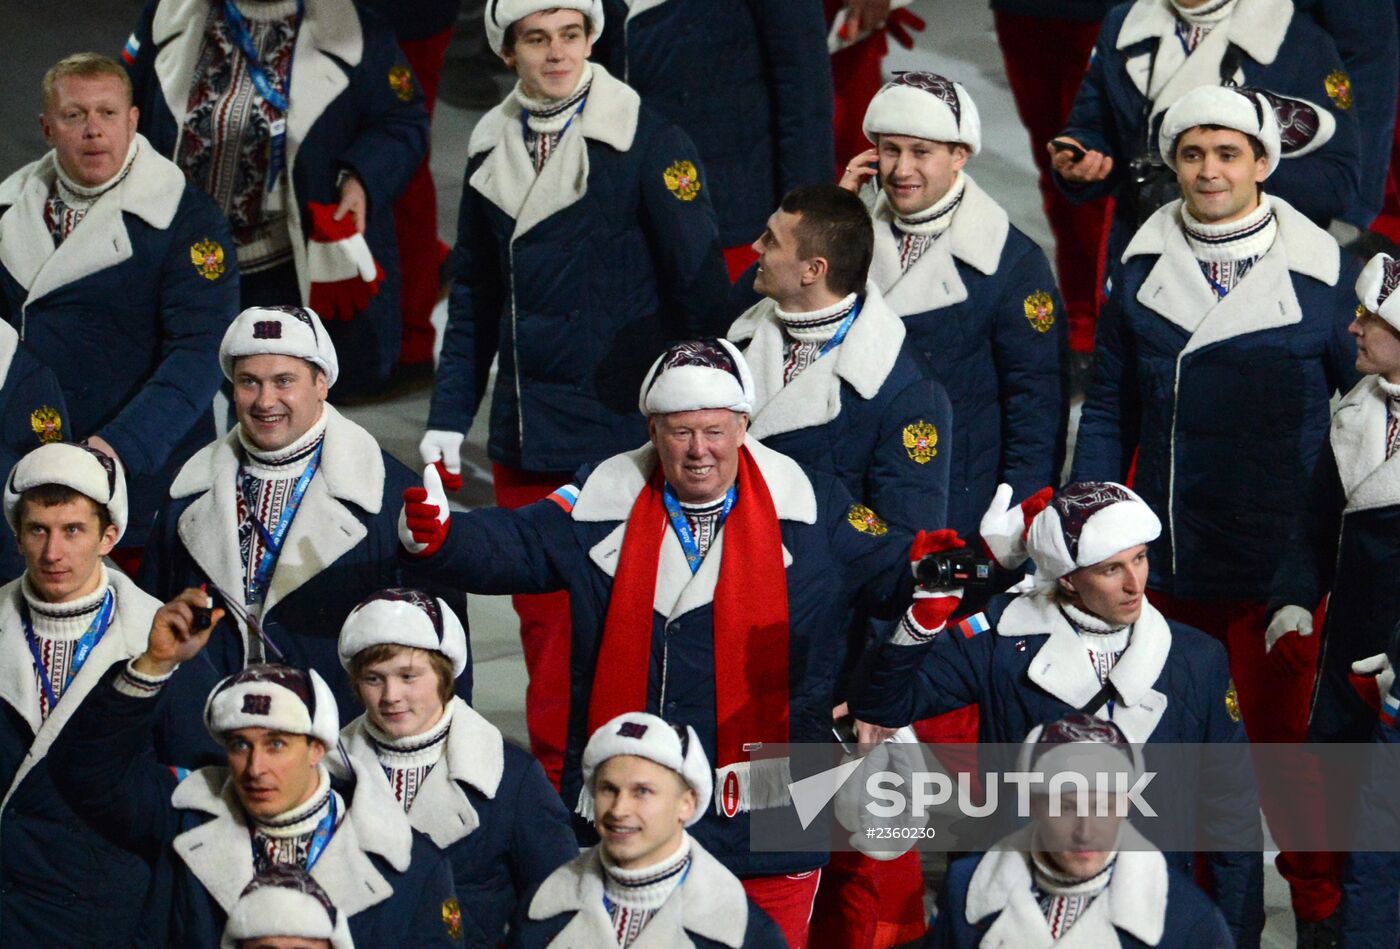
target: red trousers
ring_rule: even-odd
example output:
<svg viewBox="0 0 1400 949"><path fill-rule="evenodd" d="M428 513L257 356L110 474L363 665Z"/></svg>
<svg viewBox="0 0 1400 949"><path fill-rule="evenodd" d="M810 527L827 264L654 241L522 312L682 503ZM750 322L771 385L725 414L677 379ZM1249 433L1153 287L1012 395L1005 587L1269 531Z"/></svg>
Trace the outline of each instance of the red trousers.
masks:
<svg viewBox="0 0 1400 949"><path fill-rule="evenodd" d="M565 590L552 593L512 596L512 603L520 621L521 639L527 671L526 714L532 754L538 759L557 790L560 783L569 712L571 626L569 595ZM540 500L571 479L571 473L523 471L493 463L492 473L497 505L509 509L519 508Z"/></svg>
<svg viewBox="0 0 1400 949"><path fill-rule="evenodd" d="M740 878L749 899L772 918L782 932L790 949L806 949L813 908L818 887L822 874L820 869L795 874Z"/></svg>
<svg viewBox="0 0 1400 949"><path fill-rule="evenodd" d="M1391 154L1389 172L1387 177L1383 208L1371 225L1371 230L1384 236L1395 242L1400 243L1400 122L1397 122L1394 132L1394 141Z"/></svg>
<svg viewBox="0 0 1400 949"><path fill-rule="evenodd" d="M1046 143L1064 129L1101 25L1096 22L1080 22L994 11L995 26L1017 112L1029 135L1032 156L1038 169L1043 205L1056 244L1056 271L1069 322L1070 344L1074 352L1092 353L1097 307L1097 292L1102 283L1100 260L1107 224L1107 205L1105 200L1075 205L1062 196L1054 185Z"/></svg>
<svg viewBox="0 0 1400 949"><path fill-rule="evenodd" d="M911 851L892 861L878 861L857 852L836 852L823 870L819 896L812 916L810 949L886 949L921 939L926 930L923 902L923 883L921 862L917 851Z"/></svg>
<svg viewBox="0 0 1400 949"><path fill-rule="evenodd" d="M1149 599L1166 617L1196 627L1221 641L1227 648L1231 673L1245 730L1251 743L1283 742L1300 743L1306 740L1307 721L1316 670L1293 676L1279 670L1265 652L1266 604L1262 601L1185 600L1149 590ZM1320 852L1285 852L1280 853L1275 866L1289 884L1294 912L1303 920L1314 921L1332 916L1341 901L1342 855ZM1287 783L1260 780L1259 787L1260 804L1266 816L1277 811L1284 796L1296 803L1301 795L1319 801L1313 812L1323 813L1324 778L1315 766L1298 768ZM1314 618L1315 635L1320 635L1322 611Z"/></svg>
<svg viewBox="0 0 1400 949"><path fill-rule="evenodd" d="M846 164L856 155L872 147L862 131L864 115L870 101L883 84L882 63L888 49L886 34L883 30L831 56L834 90L834 104L835 180L839 180ZM836 12L844 5L844 0L824 0L826 23L830 25Z"/></svg>
<svg viewBox="0 0 1400 949"><path fill-rule="evenodd" d="M739 245L723 249L723 253L728 275L732 283L736 283L739 278L757 259L757 255L750 245Z"/></svg>
<svg viewBox="0 0 1400 949"><path fill-rule="evenodd" d="M395 228L400 257L402 326L400 365L431 364L434 334L430 319L441 290L440 269L450 249L438 238L436 193L430 169L430 158L427 154L394 207ZM450 28L426 39L401 41L400 46L420 85L430 119L434 109L443 62L453 32Z"/></svg>

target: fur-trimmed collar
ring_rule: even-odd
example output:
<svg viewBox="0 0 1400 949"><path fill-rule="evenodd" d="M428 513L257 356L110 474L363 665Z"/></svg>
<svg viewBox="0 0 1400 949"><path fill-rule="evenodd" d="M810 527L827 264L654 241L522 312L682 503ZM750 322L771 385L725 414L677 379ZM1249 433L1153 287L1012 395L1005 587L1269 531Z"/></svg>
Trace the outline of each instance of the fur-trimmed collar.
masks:
<svg viewBox="0 0 1400 949"><path fill-rule="evenodd" d="M1130 825L1124 822L1120 831L1120 848L1108 886L1058 940L1054 940L1035 897L1029 859L1033 827L1019 829L981 857L970 880L964 912L966 920L974 925L996 914L979 945L986 949L1110 949L1121 944L1116 931L1121 930L1152 947L1158 944L1164 935L1169 884L1167 861Z"/></svg>
<svg viewBox="0 0 1400 949"><path fill-rule="evenodd" d="M369 533L349 504L370 515L378 515L382 506L385 475L383 456L376 441L368 432L326 403L327 423L320 464L288 532L262 608L265 616L277 603L358 544ZM242 590L244 568L239 550L236 505L236 480L241 448L236 430L200 450L183 466L169 492L173 499L198 495L179 517L178 532L182 542L203 571L220 587L232 594Z"/></svg>
<svg viewBox="0 0 1400 949"><path fill-rule="evenodd" d="M1076 709L1085 706L1100 690L1100 684L1086 656L1084 641L1057 607L1051 591L1018 595L1006 608L997 624L997 634L1004 637L1048 636L1029 664L1028 677L1043 690ZM1132 743L1146 743L1166 709L1168 697L1154 688L1163 671L1172 643L1171 631L1164 618L1151 603L1144 601L1141 615L1133 627L1128 646L1108 675L1117 693L1112 720L1120 726ZM1098 714L1109 718L1107 705Z"/></svg>
<svg viewBox="0 0 1400 949"><path fill-rule="evenodd" d="M453 712L443 759L430 772L407 813L413 828L430 837L440 849L445 849L472 833L480 824L479 816L457 782L469 784L485 797L494 798L504 771L504 741L500 731L459 697L452 699ZM342 730L341 737L346 753L382 775L382 770L365 727L365 716L361 715Z"/></svg>
<svg viewBox="0 0 1400 949"><path fill-rule="evenodd" d="M97 682L112 664L141 654L145 649L152 619L161 604L114 567L108 566L107 577L115 598L115 610L110 627L67 688L56 707L42 723L33 660L26 642L20 611L23 600L23 576L0 588L0 699L26 721L35 736L28 753L12 779L0 806L1 810L35 764L42 760L59 733Z"/></svg>
<svg viewBox="0 0 1400 949"><path fill-rule="evenodd" d="M1136 292L1136 301L1191 334L1183 354L1223 340L1262 330L1298 324L1304 318L1290 274L1296 273L1334 287L1340 277L1340 249L1333 238L1283 200L1270 195L1279 234L1272 246L1225 298L1219 298L1209 286L1187 242L1180 217L1182 202L1179 198L1155 212L1135 234L1121 258L1125 262L1136 256L1154 256L1158 258Z"/></svg>
<svg viewBox="0 0 1400 949"><path fill-rule="evenodd" d="M875 241L870 280L879 287L889 308L898 316L905 317L954 305L967 299L968 292L954 264L955 258L988 277L996 272L1010 231L1010 220L1005 210L964 171L965 187L963 197L946 232L905 272L900 268L898 241L892 230L893 213L883 192L877 195L872 213Z"/></svg>
<svg viewBox="0 0 1400 949"><path fill-rule="evenodd" d="M468 159L485 152L490 153L467 182L515 221L514 236L519 237L539 223L577 202L586 192L590 168L586 139L592 139L623 153L630 149L636 134L641 98L634 90L612 76L600 64L590 63L592 83L584 108L537 176L520 128L522 109L513 93L484 116L473 129L468 148Z"/></svg>
<svg viewBox="0 0 1400 949"><path fill-rule="evenodd" d="M1346 500L1345 513L1400 505L1400 453L1387 459L1385 453L1387 397L1378 384L1376 374L1363 377L1343 398L1333 414L1330 432L1330 441Z"/></svg>
<svg viewBox="0 0 1400 949"><path fill-rule="evenodd" d="M744 352L753 372L756 391L756 408L749 431L756 438L828 423L841 411L841 380L847 382L864 400L875 398L897 359L906 333L902 323L885 302L874 283L867 283L858 315L841 344L831 354L816 361L785 386L782 381L785 339L774 301L766 298L744 313L729 329L728 338L736 342L751 341Z"/></svg>
<svg viewBox="0 0 1400 949"><path fill-rule="evenodd" d="M8 374L19 345L19 334L7 321L0 320L0 387L2 387L8 379Z"/></svg>
<svg viewBox="0 0 1400 949"><path fill-rule="evenodd" d="M376 853L400 874L408 868L412 849L412 827L382 776L356 760L350 759L354 778L353 795L328 844L310 872L340 911L350 917L390 897L394 890L366 855ZM206 813L214 818L177 836L172 844L177 855L227 913L254 874L248 818L238 799L227 767L207 767L190 774L174 791L170 801L175 808Z"/></svg>
<svg viewBox="0 0 1400 949"><path fill-rule="evenodd" d="M694 945L689 933L737 949L744 945L749 913L746 894L739 880L692 838L690 870L631 946L635 949L678 949ZM539 921L567 913L575 915L550 945L603 946L616 943L603 899L603 866L596 846L554 871L542 884L529 905L528 919Z"/></svg>
<svg viewBox="0 0 1400 949"><path fill-rule="evenodd" d="M1171 77L1152 77L1155 87L1153 114L1162 112L1188 91L1199 86L1220 84L1220 65L1227 47L1235 45L1256 62L1266 66L1272 64L1277 57L1295 11L1291 0L1237 0L1236 7L1225 24L1212 30ZM1176 16L1168 0L1136 0L1125 17L1116 42L1116 49L1123 50L1148 40L1175 42ZM1148 95L1148 70L1153 57L1149 48L1125 60L1124 69L1141 94ZM1236 82L1243 77L1237 71Z"/></svg>
<svg viewBox="0 0 1400 949"><path fill-rule="evenodd" d="M184 194L185 178L176 165L157 153L145 138L138 133L136 153L126 178L95 202L78 227L56 249L44 218L44 208L56 176L56 158L53 151L13 173L0 186L0 262L27 292L26 305L59 288L128 260L134 251L122 215L129 212L160 231L170 227Z"/></svg>
<svg viewBox="0 0 1400 949"><path fill-rule="evenodd" d="M655 448L649 443L639 449L611 457L596 467L582 487L572 513L573 519L584 522L618 522L616 527L589 551L590 560L610 577L615 576L631 508L657 464ZM713 602L723 553L724 530L721 526L698 570L692 575L674 531L666 530L662 542L653 609L671 619ZM815 525L817 517L816 497L810 481L796 461L763 446L756 438L748 437L745 441L769 489L779 519ZM792 555L784 545L784 567L791 565Z"/></svg>

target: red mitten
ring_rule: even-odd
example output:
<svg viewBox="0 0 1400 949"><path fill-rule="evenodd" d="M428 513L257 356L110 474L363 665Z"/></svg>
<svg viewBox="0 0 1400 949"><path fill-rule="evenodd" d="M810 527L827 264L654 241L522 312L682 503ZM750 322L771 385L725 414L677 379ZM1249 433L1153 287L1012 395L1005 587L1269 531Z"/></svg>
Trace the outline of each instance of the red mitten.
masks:
<svg viewBox="0 0 1400 949"><path fill-rule="evenodd" d="M1299 676L1312 673L1317 667L1320 637L1316 635L1301 635L1299 631L1294 630L1286 633L1276 641L1269 655L1277 670L1284 675Z"/></svg>
<svg viewBox="0 0 1400 949"><path fill-rule="evenodd" d="M927 23L921 18L906 9L892 10L886 21L886 30L900 45L907 49L912 49L914 45L914 39L910 31L917 32L924 32Z"/></svg>
<svg viewBox="0 0 1400 949"><path fill-rule="evenodd" d="M310 226L307 250L307 269L310 282L310 306L325 319L349 320L368 307L370 299L377 294L384 277L382 269L374 258L363 236L357 232L353 216L347 213L338 222L334 217L337 205L308 202Z"/></svg>
<svg viewBox="0 0 1400 949"><path fill-rule="evenodd" d="M1361 675L1351 671L1348 675L1348 680L1359 697L1375 712L1379 713L1381 706L1381 696L1376 677L1372 675Z"/></svg>
<svg viewBox="0 0 1400 949"><path fill-rule="evenodd" d="M403 496L404 505L400 513L398 532L400 540L407 551L415 557L425 558L433 555L441 548L448 535L450 527L449 507L442 483L435 466L428 466L424 471L424 486L405 489Z"/></svg>
<svg viewBox="0 0 1400 949"><path fill-rule="evenodd" d="M929 555L965 547L966 544L953 529L943 529L936 531L918 531L911 547L910 560L912 565L916 565L925 557Z"/></svg>

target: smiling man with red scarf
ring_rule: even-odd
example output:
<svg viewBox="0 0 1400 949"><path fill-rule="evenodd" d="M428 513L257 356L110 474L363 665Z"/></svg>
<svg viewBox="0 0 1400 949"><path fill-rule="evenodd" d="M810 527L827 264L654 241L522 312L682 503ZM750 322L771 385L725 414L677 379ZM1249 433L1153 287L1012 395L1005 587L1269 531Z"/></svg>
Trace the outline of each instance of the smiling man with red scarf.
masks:
<svg viewBox="0 0 1400 949"><path fill-rule="evenodd" d="M542 502L516 510L488 509L450 516L435 468L425 471L426 486L407 491L399 534L420 571L478 594L570 592L572 632L570 716L561 793L569 804L580 796L580 756L591 731L622 712L644 710L693 727L715 767L715 803L691 832L743 882L751 898L780 924L791 946L803 947L823 854L750 852L749 812L787 804L786 768L749 766L748 750L760 743L829 741L833 682L845 644L842 617L855 603L878 613L897 612L913 593L908 561L911 539L853 500L839 481L814 473L746 436L753 399L753 380L741 354L725 340L709 339L673 344L648 371L640 399L651 439L644 447L589 466ZM580 820L580 842L593 843L593 830Z"/></svg>

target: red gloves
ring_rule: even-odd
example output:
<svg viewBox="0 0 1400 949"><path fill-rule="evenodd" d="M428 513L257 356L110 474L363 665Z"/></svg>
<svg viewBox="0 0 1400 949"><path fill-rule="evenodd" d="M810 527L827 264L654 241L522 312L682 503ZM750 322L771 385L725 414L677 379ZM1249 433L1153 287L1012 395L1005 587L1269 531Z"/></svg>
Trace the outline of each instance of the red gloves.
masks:
<svg viewBox="0 0 1400 949"><path fill-rule="evenodd" d="M983 549L1006 570L1018 569L1027 559L1025 540L1031 521L1049 505L1054 493L1052 488L1045 487L1025 499L1017 507L1010 504L1013 492L1012 486L1003 483L999 486L989 507L982 517L979 527Z"/></svg>
<svg viewBox="0 0 1400 949"><path fill-rule="evenodd" d="M1319 649L1319 637L1313 634L1313 614L1302 606L1286 605L1276 611L1266 629L1266 653L1279 674L1294 676L1310 674L1316 669Z"/></svg>
<svg viewBox="0 0 1400 949"><path fill-rule="evenodd" d="M906 9L898 9L891 12L886 21L886 30L900 45L907 49L912 49L914 45L914 39L910 32L924 32L927 23L921 18Z"/></svg>
<svg viewBox="0 0 1400 949"><path fill-rule="evenodd" d="M370 299L378 292L385 275L374 258L363 236L357 231L353 215L346 213L339 222L334 219L336 205L310 202L308 208L310 225L307 252L307 269L311 284L310 293L310 307L325 319L349 320L368 307Z"/></svg>
<svg viewBox="0 0 1400 949"><path fill-rule="evenodd" d="M962 588L930 590L920 586L915 591L912 605L907 612L894 641L905 643L927 641L943 628L949 617L955 613L961 601ZM920 531L916 536L910 552L911 569L915 569L926 556L963 548L967 546L954 529L945 529L932 532Z"/></svg>
<svg viewBox="0 0 1400 949"><path fill-rule="evenodd" d="M449 505L436 466L428 466L424 471L424 486L407 488L403 494L404 505L401 509L398 528L400 541L408 552L416 557L425 558L434 555L446 540L450 528Z"/></svg>

